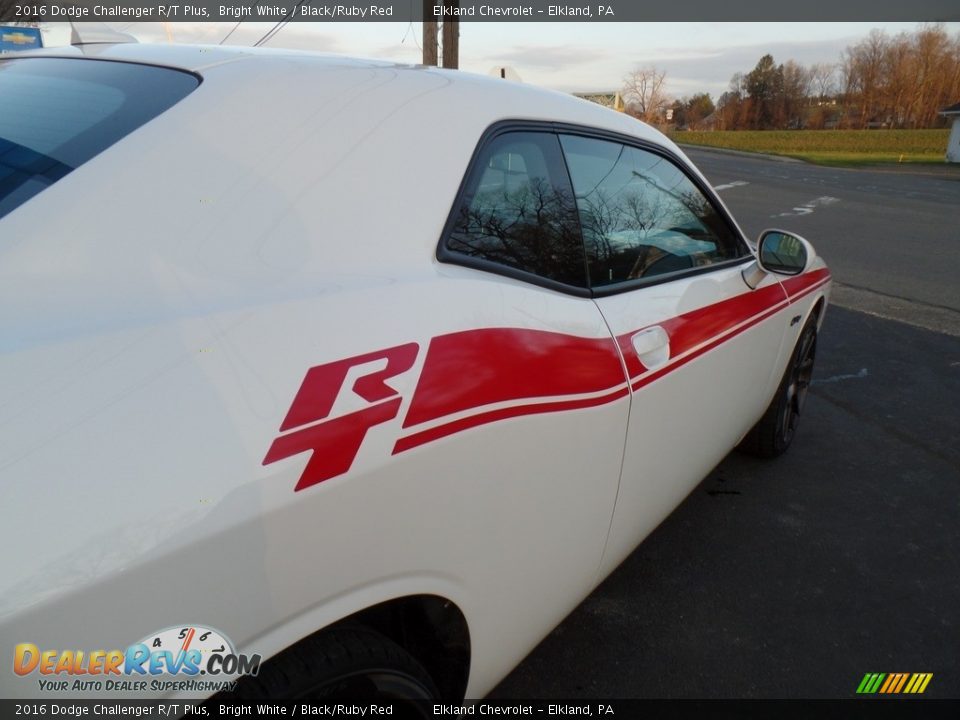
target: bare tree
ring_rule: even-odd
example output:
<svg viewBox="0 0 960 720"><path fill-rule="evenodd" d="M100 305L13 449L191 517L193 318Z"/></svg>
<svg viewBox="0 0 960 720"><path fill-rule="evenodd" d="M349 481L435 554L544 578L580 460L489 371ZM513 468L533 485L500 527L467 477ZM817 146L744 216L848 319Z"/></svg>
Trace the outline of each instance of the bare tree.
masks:
<svg viewBox="0 0 960 720"><path fill-rule="evenodd" d="M844 54L845 94L850 98L858 98L858 116L851 119L851 123L865 129L871 120L880 114L880 110L883 80L884 59L888 52L889 38L881 30L873 29L864 40L846 50Z"/></svg>
<svg viewBox="0 0 960 720"><path fill-rule="evenodd" d="M788 60L782 67L783 84L782 89L782 117L788 127L797 128L804 126L804 113L811 90L812 82L812 75L810 70L792 60Z"/></svg>
<svg viewBox="0 0 960 720"><path fill-rule="evenodd" d="M724 130L742 129L743 114L747 111L745 99L747 93L745 87L745 77L743 73L739 72L733 75L730 81L728 91L722 94L718 100L717 105L719 112L719 129Z"/></svg>
<svg viewBox="0 0 960 720"><path fill-rule="evenodd" d="M666 72L652 66L646 66L635 70L624 78L624 85L621 93L630 111L638 117L648 122L658 122L663 120L665 110L670 105L670 99L664 90Z"/></svg>
<svg viewBox="0 0 960 720"><path fill-rule="evenodd" d="M904 33L892 38L877 30L872 31L864 40L848 48L844 55L845 90L847 102L858 106L858 116L853 124L860 126L932 127L938 123L937 110L955 101L960 89L960 67L958 63L957 48L960 38L949 36L942 25L928 25L910 34Z"/></svg>
<svg viewBox="0 0 960 720"><path fill-rule="evenodd" d="M834 63L818 63L810 66L812 92L816 94L816 99L821 103L828 102L837 92L837 74L838 66Z"/></svg>
<svg viewBox="0 0 960 720"><path fill-rule="evenodd" d="M930 127L935 123L938 110L950 102L949 95L952 77L955 72L951 61L952 49L950 39L942 25L926 26L915 33L911 49L913 57L913 96L906 114L914 127Z"/></svg>
<svg viewBox="0 0 960 720"><path fill-rule="evenodd" d="M942 126L945 122L937 111L960 100L960 34L949 35L943 24L931 24L893 37L875 29L858 42L846 48L839 64L816 64L806 68L792 60L778 66L769 55L763 57L751 72L734 74L729 89L717 101L717 124L724 129L809 127L814 128L835 127L880 128L884 127L923 128Z"/></svg>
<svg viewBox="0 0 960 720"><path fill-rule="evenodd" d="M908 99L913 93L917 64L911 48L911 39L907 34L902 33L889 43L885 51L882 81L884 122L889 122L892 126L905 127L910 121L908 114Z"/></svg>

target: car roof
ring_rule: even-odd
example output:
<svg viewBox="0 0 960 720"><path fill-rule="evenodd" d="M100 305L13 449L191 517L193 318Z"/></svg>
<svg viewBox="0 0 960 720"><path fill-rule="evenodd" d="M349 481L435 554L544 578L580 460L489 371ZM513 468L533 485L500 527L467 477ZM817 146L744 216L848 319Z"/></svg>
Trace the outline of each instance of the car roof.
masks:
<svg viewBox="0 0 960 720"><path fill-rule="evenodd" d="M671 141L654 128L627 115L574 96L540 87L463 71L308 51L230 46L135 43L96 43L73 46L53 47L17 53L22 57L79 58L148 64L193 72L205 77L215 74L216 68L244 63L255 63L260 71L274 67L279 74L285 72L291 64L314 66L327 72L367 70L389 71L402 83L405 76L412 89L421 84L416 80L426 74L442 76L445 84L477 95L485 106L482 113L510 117L509 107L537 105L543 112L521 112L520 117L581 123L640 138L682 154Z"/></svg>
<svg viewBox="0 0 960 720"><path fill-rule="evenodd" d="M199 73L212 66L254 58L268 62L273 58L311 58L320 65L353 67L394 66L392 62L356 58L315 52L268 48L259 48L234 46L140 43L96 43L51 47L17 53L17 56L34 56L99 59L158 65Z"/></svg>

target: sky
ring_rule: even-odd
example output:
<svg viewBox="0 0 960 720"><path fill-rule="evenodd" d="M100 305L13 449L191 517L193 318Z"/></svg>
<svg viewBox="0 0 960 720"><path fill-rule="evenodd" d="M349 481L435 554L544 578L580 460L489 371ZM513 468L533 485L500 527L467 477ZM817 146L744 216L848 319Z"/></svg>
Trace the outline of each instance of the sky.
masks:
<svg viewBox="0 0 960 720"><path fill-rule="evenodd" d="M626 75L637 67L652 65L666 72L666 91L676 98L708 91L715 100L726 90L733 73L750 71L764 54L771 53L777 63L792 59L805 65L838 62L843 50L877 28L893 35L918 29L919 23L757 23L481 22L460 23L460 68L484 75L501 66L512 68L524 82L568 92L598 92L619 90ZM295 23L288 24L266 46L304 49L412 63L421 62L421 25L417 23ZM219 43L236 23L137 23L113 23L112 28L135 35L140 42ZM240 23L226 44L250 46L273 27L274 23ZM68 28L51 25L46 44L68 43ZM960 23L944 24L951 36L960 33Z"/></svg>

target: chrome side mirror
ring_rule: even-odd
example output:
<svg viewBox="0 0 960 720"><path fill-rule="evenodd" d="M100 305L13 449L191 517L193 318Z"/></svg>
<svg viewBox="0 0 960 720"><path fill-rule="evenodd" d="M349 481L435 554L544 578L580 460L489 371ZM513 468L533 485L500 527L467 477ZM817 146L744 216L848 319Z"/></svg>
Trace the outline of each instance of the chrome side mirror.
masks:
<svg viewBox="0 0 960 720"><path fill-rule="evenodd" d="M810 260L814 257L814 251L809 242L797 235L780 230L773 229L762 232L758 244L758 261L761 269L770 272L786 275L798 275L806 269Z"/></svg>

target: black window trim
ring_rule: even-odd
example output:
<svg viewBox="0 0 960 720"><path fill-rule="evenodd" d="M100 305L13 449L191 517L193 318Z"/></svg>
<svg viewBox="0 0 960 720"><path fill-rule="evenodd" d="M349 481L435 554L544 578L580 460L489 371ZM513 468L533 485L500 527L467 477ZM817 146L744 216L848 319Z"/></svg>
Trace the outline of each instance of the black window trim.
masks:
<svg viewBox="0 0 960 720"><path fill-rule="evenodd" d="M728 268L744 265L756 259L751 247L715 192L696 175L690 173L685 162L677 155L668 149L636 137L605 129L563 122L523 120L501 120L489 126L480 137L460 184L437 246L436 255L438 262L462 266L507 277L566 294L586 298L605 297ZM639 278L607 286L591 287L589 273L586 277L587 287L574 286L492 261L463 254L448 248L447 243L456 221L457 212L465 197L468 181L472 176L486 147L498 136L515 132L535 132L555 134L558 138L562 134L615 142L663 157L677 167L704 195L727 226L744 254L738 258L647 278ZM561 156L567 171L568 186L573 188L566 156L561 146ZM582 235L582 225L578 215L578 235Z"/></svg>

